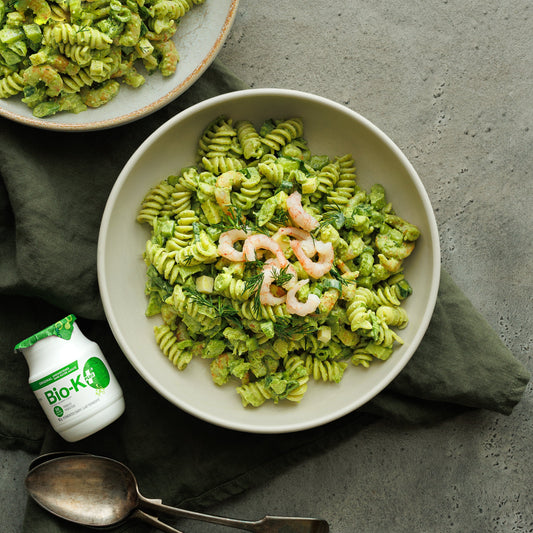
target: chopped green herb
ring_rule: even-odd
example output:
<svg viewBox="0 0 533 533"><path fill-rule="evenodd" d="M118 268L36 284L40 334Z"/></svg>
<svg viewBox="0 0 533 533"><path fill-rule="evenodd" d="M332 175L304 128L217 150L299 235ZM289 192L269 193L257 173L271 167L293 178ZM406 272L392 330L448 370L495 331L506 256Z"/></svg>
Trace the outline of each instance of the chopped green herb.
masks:
<svg viewBox="0 0 533 533"><path fill-rule="evenodd" d="M288 282L293 278L293 274L288 272L288 265L279 270L275 269L272 270L274 283L279 286L282 286Z"/></svg>
<svg viewBox="0 0 533 533"><path fill-rule="evenodd" d="M239 317L238 311L228 304L224 302L225 299L219 296L214 301L194 288L188 287L184 287L183 290L193 301L200 305L213 309L218 317L227 319L229 321L242 327Z"/></svg>

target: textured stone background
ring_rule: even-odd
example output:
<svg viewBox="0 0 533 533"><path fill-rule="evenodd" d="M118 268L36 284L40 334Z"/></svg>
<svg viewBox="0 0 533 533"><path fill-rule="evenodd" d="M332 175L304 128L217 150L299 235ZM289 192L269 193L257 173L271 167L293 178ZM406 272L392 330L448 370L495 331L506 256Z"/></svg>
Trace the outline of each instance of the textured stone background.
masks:
<svg viewBox="0 0 533 533"><path fill-rule="evenodd" d="M254 87L294 88L322 95L349 106L379 126L406 154L422 178L435 210L441 238L443 265L519 360L533 370L531 351L533 325L531 307L533 290L531 233L533 189L531 171L533 92L532 4L526 0L413 0L409 2L338 0L281 0L276 2L241 0L233 29L219 57L236 75ZM470 413L431 427L412 429L375 424L352 439L278 475L273 481L213 509L213 513L256 519L268 514L319 515L329 518L334 533L427 532L488 533L533 532L533 395L530 385L522 402L509 417L485 412ZM0 492L3 532L18 532L25 501L23 480L30 457L18 452L1 452L0 484L12 490ZM226 531L219 526L188 522L179 525L187 533Z"/></svg>

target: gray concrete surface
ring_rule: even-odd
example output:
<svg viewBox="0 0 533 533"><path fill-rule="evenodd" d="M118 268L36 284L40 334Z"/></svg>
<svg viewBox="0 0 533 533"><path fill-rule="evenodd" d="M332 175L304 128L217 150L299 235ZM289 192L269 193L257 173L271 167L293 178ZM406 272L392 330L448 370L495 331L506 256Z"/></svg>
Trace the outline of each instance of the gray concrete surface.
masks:
<svg viewBox="0 0 533 533"><path fill-rule="evenodd" d="M234 25L220 58L241 78L254 87L272 86L307 90L347 105L377 124L404 150L422 178L435 209L440 232L444 266L516 356L533 371L531 352L533 324L531 309L533 289L531 227L533 223L531 163L533 104L532 3L528 0L415 0L408 2L337 0L281 0L277 2L242 0ZM428 532L479 533L533 532L533 396L531 387L510 417L484 412L469 413L429 428L404 429L379 422L350 440L284 472L270 482L211 510L215 513L254 519L267 513L327 516L334 533ZM25 499L22 483L30 457L20 452L2 452L0 473L1 532L14 533L20 530ZM217 526L188 522L180 524L186 533L227 531Z"/></svg>

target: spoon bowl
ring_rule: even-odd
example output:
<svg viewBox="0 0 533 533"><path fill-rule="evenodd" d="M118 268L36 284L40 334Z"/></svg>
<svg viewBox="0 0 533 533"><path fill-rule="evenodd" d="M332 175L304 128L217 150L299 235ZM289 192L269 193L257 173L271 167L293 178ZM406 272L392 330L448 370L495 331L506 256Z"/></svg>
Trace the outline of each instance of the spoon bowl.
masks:
<svg viewBox="0 0 533 533"><path fill-rule="evenodd" d="M85 454L71 454L55 457L32 468L26 479L26 488L35 501L48 511L57 516L79 524L95 527L113 527L126 520L139 504L138 491L134 476L126 466L113 460Z"/></svg>
<svg viewBox="0 0 533 533"><path fill-rule="evenodd" d="M159 500L147 499L140 494L135 476L127 466L113 459L89 454L60 454L38 464L28 472L25 483L29 494L40 506L56 516L75 523L92 527L116 527L131 518L141 519L162 530L170 533L178 531L154 518L159 515L200 520L258 533L329 533L329 525L325 520L310 518L266 516L258 521L248 521L216 516L175 508L162 504Z"/></svg>

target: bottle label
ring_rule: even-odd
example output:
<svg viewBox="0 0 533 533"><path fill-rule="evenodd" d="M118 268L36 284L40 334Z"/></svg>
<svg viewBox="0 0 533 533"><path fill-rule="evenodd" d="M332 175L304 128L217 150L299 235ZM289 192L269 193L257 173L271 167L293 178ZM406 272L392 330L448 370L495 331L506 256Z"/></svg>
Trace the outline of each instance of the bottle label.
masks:
<svg viewBox="0 0 533 533"><path fill-rule="evenodd" d="M53 425L63 425L87 410L105 401L117 393L121 394L121 390L116 381L112 380L112 376L105 362L97 356L91 356L84 362L76 360L45 376L29 384Z"/></svg>

